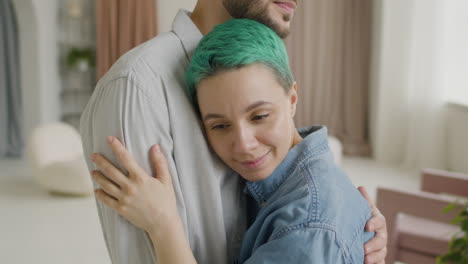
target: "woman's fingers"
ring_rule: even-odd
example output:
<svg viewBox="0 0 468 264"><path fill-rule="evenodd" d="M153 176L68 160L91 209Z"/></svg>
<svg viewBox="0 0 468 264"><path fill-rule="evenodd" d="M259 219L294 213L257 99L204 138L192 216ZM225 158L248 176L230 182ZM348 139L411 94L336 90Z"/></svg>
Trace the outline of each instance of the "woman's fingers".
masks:
<svg viewBox="0 0 468 264"><path fill-rule="evenodd" d="M367 221L365 228L366 231L371 232L375 232L375 237L366 243L364 248L365 250L366 259L365 264L376 263L383 263L387 253L387 233L386 222L385 218L378 209L372 201L365 188L361 186L358 188L361 193L367 201L372 211L372 218Z"/></svg>
<svg viewBox="0 0 468 264"><path fill-rule="evenodd" d="M385 259L387 252L387 251L386 247L378 251L372 253L365 256L365 264L378 264L385 263Z"/></svg>
<svg viewBox="0 0 468 264"><path fill-rule="evenodd" d="M119 187L100 172L96 170L91 172L92 176L96 183L98 183L102 190L107 194L118 200L123 196Z"/></svg>
<svg viewBox="0 0 468 264"><path fill-rule="evenodd" d="M96 189L95 192L96 198L97 198L107 206L118 212L119 206L119 205L118 201L106 193L102 190L100 189Z"/></svg>
<svg viewBox="0 0 468 264"><path fill-rule="evenodd" d="M376 207L374 211L373 209L373 214L371 219L366 223L365 230L369 232L371 232L384 233L386 236L386 222L385 218Z"/></svg>
<svg viewBox="0 0 468 264"><path fill-rule="evenodd" d="M111 180L116 184L121 187L125 186L128 184L128 180L124 173L122 172L113 164L103 156L99 154L95 153L93 153L91 158L92 160L101 171Z"/></svg>
<svg viewBox="0 0 468 264"><path fill-rule="evenodd" d="M116 156L117 158L124 167L129 173L129 177L141 175L144 171L132 157L128 151L125 147L117 138L112 136L108 136L107 138L107 142Z"/></svg>
<svg viewBox="0 0 468 264"><path fill-rule="evenodd" d="M168 183L172 184L172 180L169 171L167 161L159 145L155 145L152 147L151 156L151 160L153 168L156 174L156 178L160 180L163 183Z"/></svg>
<svg viewBox="0 0 468 264"><path fill-rule="evenodd" d="M377 252L385 248L387 243L386 235L379 234L377 230L375 237L369 241L365 244L364 249L366 255L376 252Z"/></svg>
<svg viewBox="0 0 468 264"><path fill-rule="evenodd" d="M375 237L366 243L364 247L365 255L365 264L377 264L384 263L387 252L387 233L385 219L381 213L380 215L373 217L366 225L366 230L371 232L375 232ZM377 209L375 210L380 213Z"/></svg>
<svg viewBox="0 0 468 264"><path fill-rule="evenodd" d="M387 252L387 232L385 218L382 214L381 215L377 207L374 211L378 213L379 215L373 217L366 225L366 230L371 232L375 232L375 237L366 243L364 247L365 252L366 256L365 263L368 264L380 263L384 263Z"/></svg>
<svg viewBox="0 0 468 264"><path fill-rule="evenodd" d="M359 185L358 189L369 204L369 205L372 209L376 207L375 206L367 192L365 188L366 187L360 186Z"/></svg>

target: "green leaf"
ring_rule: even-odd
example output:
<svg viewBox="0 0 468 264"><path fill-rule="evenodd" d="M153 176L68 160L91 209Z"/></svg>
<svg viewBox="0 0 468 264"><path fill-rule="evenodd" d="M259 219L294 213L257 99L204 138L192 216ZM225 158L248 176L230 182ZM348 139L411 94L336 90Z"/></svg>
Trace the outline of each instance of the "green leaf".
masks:
<svg viewBox="0 0 468 264"><path fill-rule="evenodd" d="M468 233L468 218L464 218L466 219L463 219L460 225L462 230L466 233Z"/></svg>
<svg viewBox="0 0 468 264"><path fill-rule="evenodd" d="M94 67L95 65L95 57L94 50L90 48L71 48L68 53L66 57L67 64L70 66L73 66L81 60L82 60L86 61L89 65Z"/></svg>
<svg viewBox="0 0 468 264"><path fill-rule="evenodd" d="M463 216L468 217L468 205L464 205L466 206L464 210L461 211L460 215Z"/></svg>
<svg viewBox="0 0 468 264"><path fill-rule="evenodd" d="M448 205L442 210L443 213L447 213L453 210L457 207L457 204L456 203L452 203Z"/></svg>
<svg viewBox="0 0 468 264"><path fill-rule="evenodd" d="M445 255L441 256L437 258L437 263L444 264L450 264L454 263L459 264L459 263L468 264L468 203L464 203L457 215L451 222L452 223L460 226L461 230L455 234L450 242L449 247L449 252ZM453 210L458 207L456 202L443 209L445 213Z"/></svg>
<svg viewBox="0 0 468 264"><path fill-rule="evenodd" d="M450 223L455 225L460 223L463 219L463 217L459 216L457 216L453 219L452 219Z"/></svg>
<svg viewBox="0 0 468 264"><path fill-rule="evenodd" d="M450 243L450 248L452 252L455 251L460 251L463 247L464 242L465 242L463 238L459 238L452 240Z"/></svg>

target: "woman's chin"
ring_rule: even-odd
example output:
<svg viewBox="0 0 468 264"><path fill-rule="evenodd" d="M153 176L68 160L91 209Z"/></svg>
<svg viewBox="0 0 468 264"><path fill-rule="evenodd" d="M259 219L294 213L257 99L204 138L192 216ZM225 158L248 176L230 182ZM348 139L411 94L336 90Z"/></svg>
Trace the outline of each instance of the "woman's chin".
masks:
<svg viewBox="0 0 468 264"><path fill-rule="evenodd" d="M247 172L243 171L242 173L239 173L244 179L248 181L255 182L260 181L270 176L272 172L271 172L267 169L265 168L255 172Z"/></svg>

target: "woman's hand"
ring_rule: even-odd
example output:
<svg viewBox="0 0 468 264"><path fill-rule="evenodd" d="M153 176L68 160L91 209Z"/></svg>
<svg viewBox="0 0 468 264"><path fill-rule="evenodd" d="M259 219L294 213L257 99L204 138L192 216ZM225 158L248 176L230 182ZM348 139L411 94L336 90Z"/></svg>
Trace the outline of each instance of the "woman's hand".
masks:
<svg viewBox="0 0 468 264"><path fill-rule="evenodd" d="M366 231L371 232L375 232L375 237L366 243L364 247L365 255L365 264L384 264L387 251L387 237L388 237L385 218L374 204L363 186L357 187L361 193L367 200L372 210L372 218L367 221L366 226Z"/></svg>
<svg viewBox="0 0 468 264"><path fill-rule="evenodd" d="M127 175L122 172L102 155L93 152L91 159L102 170L92 172L93 178L102 188L95 191L97 199L116 211L125 218L148 233L153 243L154 249L159 263L164 264L182 263L187 264L197 264L193 255L176 208L176 199L166 160L159 146L155 144L151 149L150 158L155 174L155 178L148 175L132 158L125 147L114 137L108 137L107 141L117 158L128 173Z"/></svg>
<svg viewBox="0 0 468 264"><path fill-rule="evenodd" d="M106 205L137 226L149 233L157 234L159 230L175 222L180 222L176 206L176 200L171 177L168 170L167 162L159 146L155 144L151 149L150 158L155 174L154 178L148 175L132 158L127 150L117 138L108 136L107 141L117 158L128 173L127 176L103 156L94 152L91 158L95 164L99 167L100 171L96 170L92 172L93 179L100 185L100 189L95 190L96 197Z"/></svg>

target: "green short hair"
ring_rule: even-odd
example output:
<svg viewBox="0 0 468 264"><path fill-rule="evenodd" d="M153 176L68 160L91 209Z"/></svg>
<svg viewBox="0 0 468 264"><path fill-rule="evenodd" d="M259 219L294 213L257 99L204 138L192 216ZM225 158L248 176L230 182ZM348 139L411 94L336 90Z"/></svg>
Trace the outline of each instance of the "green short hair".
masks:
<svg viewBox="0 0 468 264"><path fill-rule="evenodd" d="M288 57L285 46L281 38L272 30L268 27L258 22L247 19L232 19L217 26L208 34L203 37L196 49L190 64L186 73L187 93L194 104L197 104L196 91L198 84L204 79L222 72L241 68L256 63L260 63L272 69L280 85L288 92L294 81L292 74L289 67Z"/></svg>

